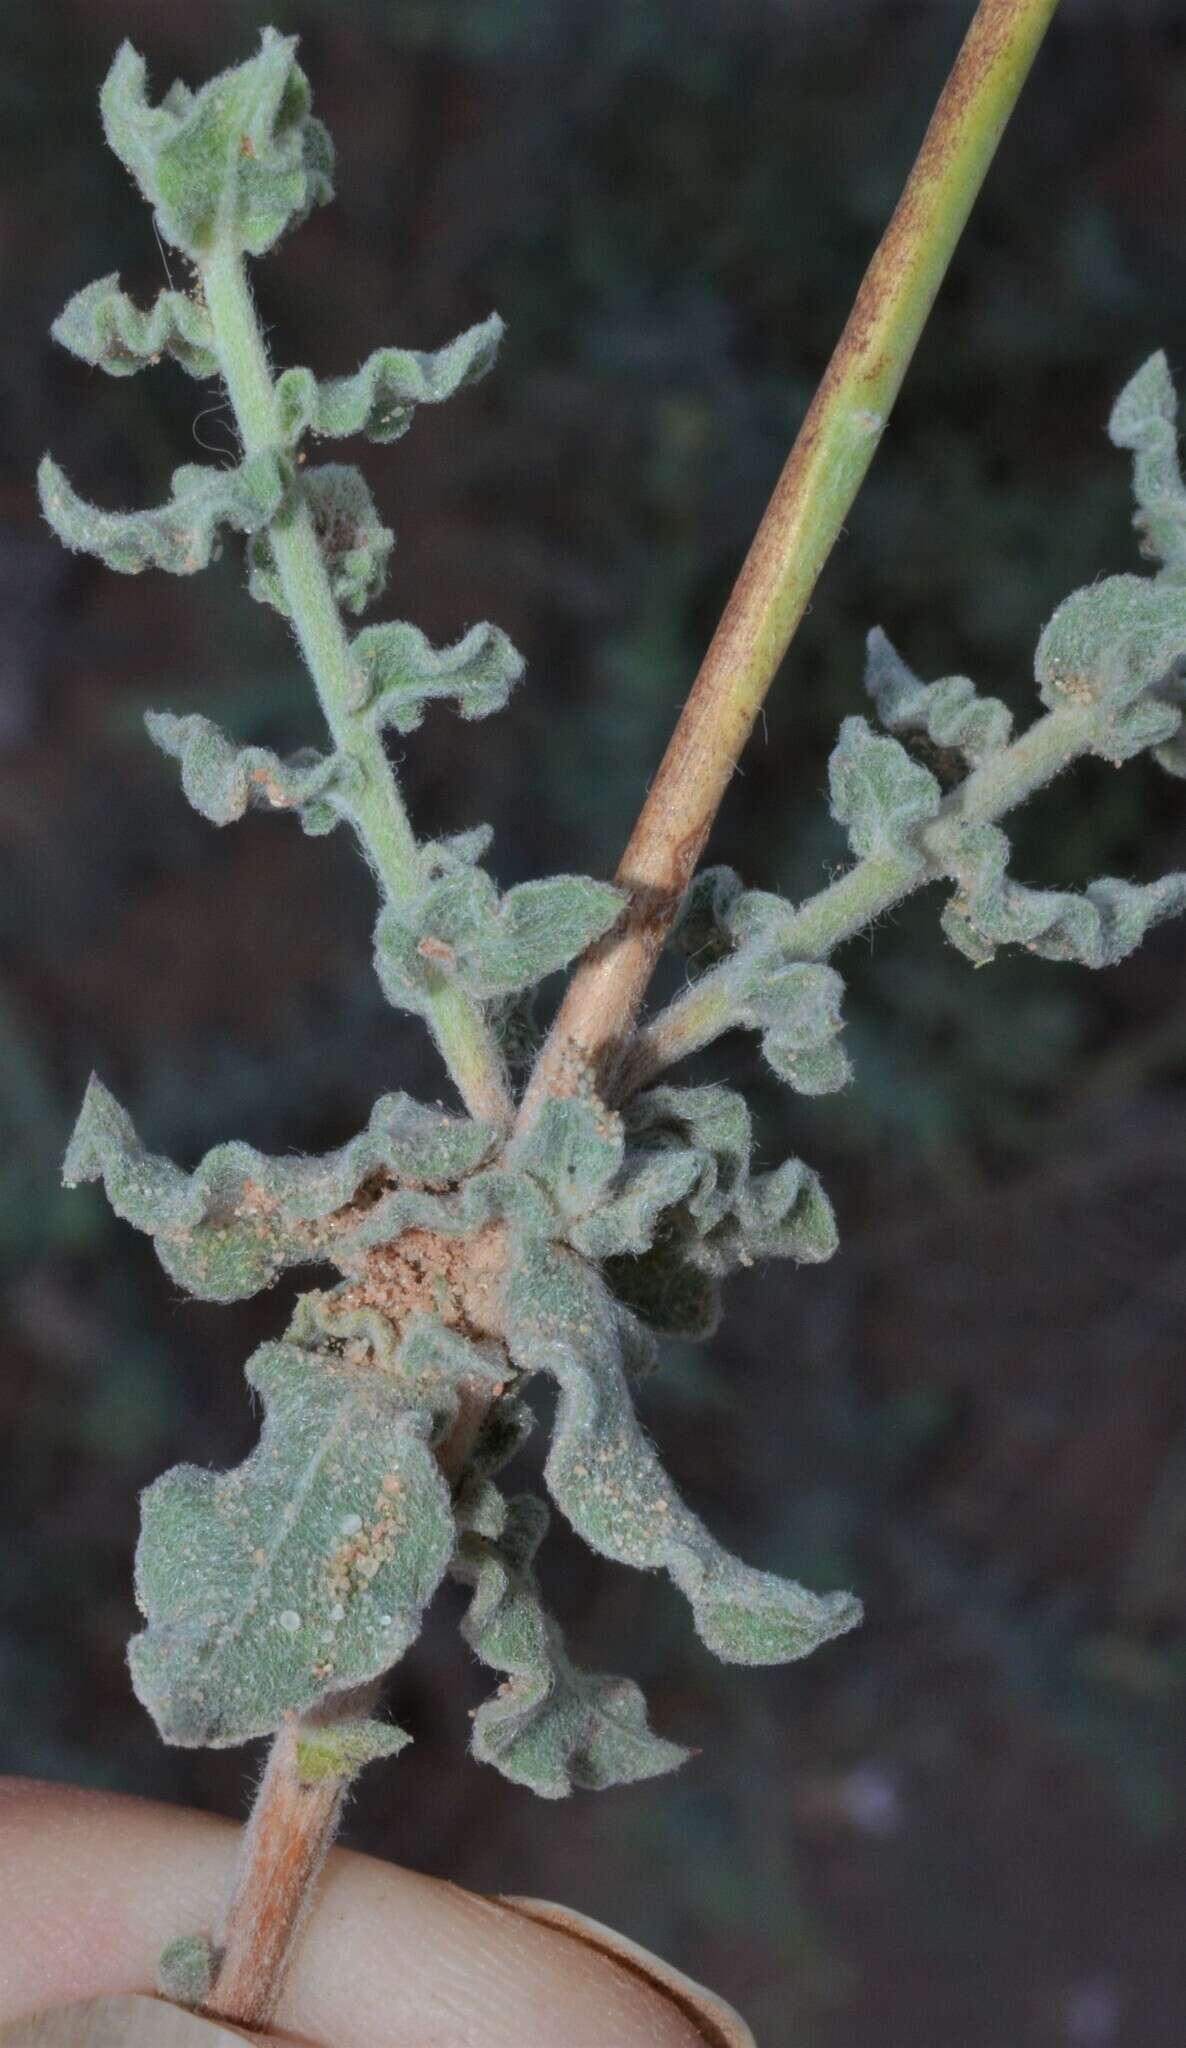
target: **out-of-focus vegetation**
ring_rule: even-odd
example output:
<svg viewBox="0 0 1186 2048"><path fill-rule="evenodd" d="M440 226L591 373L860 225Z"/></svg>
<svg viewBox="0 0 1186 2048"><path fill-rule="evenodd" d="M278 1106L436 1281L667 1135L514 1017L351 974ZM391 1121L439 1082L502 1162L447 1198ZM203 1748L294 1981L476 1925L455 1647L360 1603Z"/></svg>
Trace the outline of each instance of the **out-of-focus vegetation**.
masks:
<svg viewBox="0 0 1186 2048"><path fill-rule="evenodd" d="M348 849L260 819L221 836L192 816L139 724L148 703L208 711L239 735L286 748L316 737L282 626L241 603L235 554L201 583L120 579L62 554L37 522L31 472L43 445L107 502L150 502L178 462L230 448L227 421L178 371L112 384L51 349L47 326L80 279L115 269L147 298L164 260L98 135L93 86L124 33L147 53L154 77L202 77L244 53L264 18L297 31L342 157L339 197L258 278L283 357L347 371L333 307L349 302L352 340L431 346L495 306L511 326L499 373L368 467L398 533L392 598L438 640L493 615L529 656L528 684L498 723L471 729L442 714L406 743L405 782L424 831L458 827L442 796L469 778L504 882L555 866L609 872L729 582L906 168L969 8L878 0L599 0L217 0L185 12L131 0L59 0L0 22L1 586L0 1401L8 1475L0 1511L0 1763L239 1810L244 1757L162 1751L124 1672L137 1488L179 1456L226 1466L252 1442L240 1361L285 1320L281 1292L235 1312L181 1304L144 1243L56 1175L88 1069L112 1081L153 1146L188 1160L222 1136L321 1149L357 1129L378 1089L440 1090L421 1034L388 1011L369 971L370 886ZM466 1762L446 1702L481 1695L452 1628L431 1629L396 1683L416 1750L358 1794L351 1839L474 1885L556 1896L627 1927L736 1999L764 2041L834 2048L1177 2043L1186 1981L1176 1907L1186 1875L1186 1404L1183 1400L1186 936L1171 926L1120 970L1096 977L1006 958L978 974L944 945L925 901L846 959L857 1083L845 1098L786 1103L740 1044L725 1052L767 1115L771 1156L787 1141L822 1169L841 1216L842 1252L830 1267L735 1284L727 1324L707 1354L675 1354L647 1397L682 1484L745 1554L814 1582L857 1585L869 1624L803 1669L732 1677L691 1644L673 1594L557 1548L576 1651L642 1678L658 1725L709 1752L679 1779L551 1810ZM724 813L713 850L757 885L801 893L841 854L819 797L838 718L859 705L862 634L880 620L920 672L963 671L1021 707L1036 630L1065 590L1133 562L1126 466L1102 435L1111 396L1153 346L1186 360L1186 27L1170 1L1080 0L1054 28L910 377L897 417ZM1018 871L1041 883L1186 866L1184 796L1148 769L1082 771L1024 818ZM740 1474L765 1513L742 1520Z"/></svg>

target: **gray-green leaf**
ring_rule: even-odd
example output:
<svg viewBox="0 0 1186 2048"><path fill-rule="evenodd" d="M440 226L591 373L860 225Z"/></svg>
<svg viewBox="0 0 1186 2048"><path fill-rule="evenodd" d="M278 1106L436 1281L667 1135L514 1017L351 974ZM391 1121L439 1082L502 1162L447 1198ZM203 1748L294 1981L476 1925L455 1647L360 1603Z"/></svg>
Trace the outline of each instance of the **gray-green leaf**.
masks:
<svg viewBox="0 0 1186 2048"><path fill-rule="evenodd" d="M926 858L911 840L916 829L936 816L942 799L939 784L895 739L875 735L862 717L848 717L842 724L839 740L828 763L832 814L845 829L857 856L891 855L921 869Z"/></svg>
<svg viewBox="0 0 1186 2048"><path fill-rule="evenodd" d="M265 747L237 745L205 716L148 712L144 721L154 743L180 763L183 790L195 810L220 827L241 818L252 801L265 808L295 812L304 830L314 836L329 831L350 808L345 794L352 789L351 764L336 753L327 757L308 749L286 761Z"/></svg>
<svg viewBox="0 0 1186 2048"><path fill-rule="evenodd" d="M324 464L303 473L297 487L311 510L314 527L336 601L350 612L359 614L383 592L394 539L392 531L383 525L371 493L360 471L352 465ZM254 533L248 547L249 591L260 602L267 603L286 617L290 614L269 533L266 529Z"/></svg>
<svg viewBox="0 0 1186 2048"><path fill-rule="evenodd" d="M1159 350L1135 373L1116 400L1109 422L1109 435L1115 445L1134 452L1134 486L1138 509L1133 521L1142 537L1144 551L1160 558L1170 573L1180 575L1186 572L1186 495L1178 459L1177 398L1165 353Z"/></svg>
<svg viewBox="0 0 1186 2048"><path fill-rule="evenodd" d="M890 733L898 736L923 735L936 747L960 753L972 767L1009 743L1013 716L1003 701L979 695L969 678L954 675L926 684L910 669L880 628L873 628L867 636L865 686L874 702L880 721Z"/></svg>
<svg viewBox="0 0 1186 2048"><path fill-rule="evenodd" d="M129 376L167 355L196 378L207 379L218 374L219 365L209 313L199 299L173 289L161 292L148 312L141 311L120 288L117 272L98 279L73 296L50 329L54 338L79 358L115 376Z"/></svg>
<svg viewBox="0 0 1186 2048"><path fill-rule="evenodd" d="M441 875L412 904L388 904L376 926L376 968L385 991L395 1005L422 1011L428 994L454 977L478 998L504 996L531 985L562 966L615 923L624 899L613 886L580 876L560 876L520 885L500 896L487 872L472 866Z"/></svg>
<svg viewBox="0 0 1186 2048"><path fill-rule="evenodd" d="M291 480L287 461L265 451L228 470L185 464L172 475L170 501L160 507L133 513L110 513L77 496L60 468L47 455L39 466L38 481L42 510L63 544L71 550L93 554L118 573L134 574L153 566L178 574L190 574L206 567L215 553L222 526L253 535L279 512Z"/></svg>
<svg viewBox="0 0 1186 2048"><path fill-rule="evenodd" d="M451 698L464 719L479 719L502 709L523 672L524 662L505 634L489 624L476 625L451 647L437 650L417 628L403 621L365 628L354 637L351 650L362 674L358 708L367 708L378 730L390 727L406 735L421 725L428 702Z"/></svg>
<svg viewBox="0 0 1186 2048"><path fill-rule="evenodd" d="M357 372L347 376L319 380L307 367L290 368L277 379L276 394L286 442L294 448L307 431L319 436L344 437L360 433L376 443L392 443L408 431L418 405L445 401L465 386L481 379L494 363L503 332L503 322L493 314L438 350L429 352L387 347L375 350Z"/></svg>
<svg viewBox="0 0 1186 2048"><path fill-rule="evenodd" d="M996 826L982 825L964 831L956 863L959 888L943 912L943 929L952 943L978 966L990 960L1000 944L1017 944L1041 958L1074 962L1091 968L1111 967L1132 952L1155 924L1186 909L1186 874L1175 873L1143 886L1108 877L1091 883L1083 894L1027 888L1008 876L1009 842Z"/></svg>

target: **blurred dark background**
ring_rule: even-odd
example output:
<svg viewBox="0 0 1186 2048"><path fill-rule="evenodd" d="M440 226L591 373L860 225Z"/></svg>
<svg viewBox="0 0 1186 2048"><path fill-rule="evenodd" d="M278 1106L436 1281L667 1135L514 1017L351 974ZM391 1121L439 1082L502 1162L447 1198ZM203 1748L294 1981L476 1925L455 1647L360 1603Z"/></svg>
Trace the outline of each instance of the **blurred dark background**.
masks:
<svg viewBox="0 0 1186 2048"><path fill-rule="evenodd" d="M235 546L203 580L121 579L58 550L39 521L30 478L44 446L104 503L152 502L176 463L232 447L226 411L178 370L112 382L51 349L46 329L72 290L112 269L144 300L164 279L147 214L100 140L95 89L122 34L145 50L156 87L238 60L265 19L295 31L339 151L339 197L256 273L278 357L342 372L380 341L432 346L496 306L510 325L498 374L362 461L400 538L387 606L445 641L490 615L522 645L530 676L507 715L475 728L440 713L402 749L412 809L426 833L492 818L503 881L570 866L609 873L705 640L919 138L972 5L842 0L320 0L169 7L144 0L48 0L0 19L0 847L0 1201L2 1766L239 1812L254 1757L162 1750L125 1677L136 1490L178 1457L226 1465L254 1440L241 1362L286 1316L281 1292L235 1310L189 1305L93 1190L63 1195L57 1165L88 1070L99 1068L155 1146L185 1160L229 1134L277 1149L321 1149L358 1129L380 1089L443 1089L416 1029L384 1008L368 966L371 887L350 846L258 815L222 834L198 821L140 727L146 706L207 710L241 736L289 746L316 737L316 720L281 624L246 601ZM700 1652L676 1595L553 1539L547 1580L581 1657L644 1681L658 1725L703 1750L679 1779L552 1807L466 1760L467 1711L489 1681L458 1644L447 1599L393 1687L416 1749L361 1781L346 1839L472 1886L559 1897L628 1929L737 2001L768 2048L1009 2048L1182 2042L1186 1767L1186 1255L1186 929L1165 928L1127 966L1099 976L1006 956L977 975L941 942L933 896L903 911L845 959L856 1086L815 1105L781 1095L740 1041L725 1066L755 1097L769 1157L801 1148L833 1191L844 1242L831 1268L747 1276L712 1347L673 1352L646 1409L680 1481L723 1535L756 1561L865 1595L867 1627L799 1669L735 1675ZM837 720L860 705L862 634L880 621L924 674L966 670L1025 714L1036 632L1068 589L1135 562L1126 467L1102 431L1117 386L1156 345L1186 365L1186 23L1171 0L1066 0L943 294L888 436L723 814L713 850L758 886L806 892L842 854L820 797ZM1052 884L1186 867L1186 791L1146 765L1077 774L1017 829L1019 872Z"/></svg>

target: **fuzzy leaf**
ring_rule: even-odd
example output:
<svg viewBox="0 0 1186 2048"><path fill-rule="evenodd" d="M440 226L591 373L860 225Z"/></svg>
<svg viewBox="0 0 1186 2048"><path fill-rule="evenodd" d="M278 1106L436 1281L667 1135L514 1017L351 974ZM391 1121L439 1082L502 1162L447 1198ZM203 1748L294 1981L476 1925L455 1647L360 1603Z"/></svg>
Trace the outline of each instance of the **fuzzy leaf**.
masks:
<svg viewBox="0 0 1186 2048"><path fill-rule="evenodd" d="M205 307L198 299L172 289L160 293L149 312L142 312L120 288L117 272L100 278L73 296L52 326L52 336L78 358L115 376L129 376L168 355L195 378L214 378L219 369L212 325Z"/></svg>
<svg viewBox="0 0 1186 2048"><path fill-rule="evenodd" d="M910 843L913 831L936 816L942 797L936 778L912 758L895 739L875 735L862 717L844 719L838 743L828 763L832 814L845 829L857 856L890 855L924 866L924 855Z"/></svg>
<svg viewBox="0 0 1186 2048"><path fill-rule="evenodd" d="M299 1301L287 1334L312 1351L325 1348L327 1342L341 1348L349 1361L380 1372L398 1392L402 1406L424 1411L431 1416L434 1438L446 1434L456 1420L462 1401L475 1399L484 1409L503 1395L512 1376L505 1352L498 1343L473 1341L435 1315L407 1309L400 1315L398 1330L389 1316L374 1308L351 1306L351 1289L347 1286L325 1293L308 1293Z"/></svg>
<svg viewBox="0 0 1186 2048"><path fill-rule="evenodd" d="M515 1220L545 1235L566 1240L592 1259L642 1253L651 1246L663 1214L681 1202L698 1179L700 1164L691 1149L627 1153L620 1118L600 1105L574 1098L549 1100L530 1131L517 1142L508 1158L549 1196L548 1208L538 1213L520 1205Z"/></svg>
<svg viewBox="0 0 1186 2048"><path fill-rule="evenodd" d="M383 592L394 539L392 531L383 525L371 493L360 471L349 465L324 464L302 474L298 487L309 507L334 596L343 608L358 615ZM249 588L251 595L286 616L290 616L268 530L255 531L248 546Z"/></svg>
<svg viewBox="0 0 1186 2048"><path fill-rule="evenodd" d="M1035 675L1044 704L1053 709L1064 703L1098 707L1093 751L1116 764L1150 747L1164 746L1181 726L1181 696L1173 672L1186 655L1186 585L1172 579L1123 575L1109 578L1073 593L1058 607L1040 637L1035 660Z"/></svg>
<svg viewBox="0 0 1186 2048"><path fill-rule="evenodd" d="M350 764L337 754L326 757L308 749L285 761L268 748L237 745L205 716L149 712L144 721L154 743L180 763L183 790L195 809L216 826L241 819L253 799L260 807L295 812L307 834L320 835L332 829L349 806L334 799L350 786Z"/></svg>
<svg viewBox="0 0 1186 2048"><path fill-rule="evenodd" d="M693 1157L697 1176L682 1205L666 1214L650 1250L639 1256L609 1258L605 1272L616 1298L655 1329L692 1337L710 1336L720 1317L720 1284L733 1270L767 1257L790 1257L801 1263L816 1263L831 1257L838 1243L834 1214L816 1174L794 1158L768 1174L751 1175L752 1130L746 1102L735 1091L713 1086L693 1089L656 1088L634 1099L627 1113L628 1136L643 1150Z"/></svg>
<svg viewBox="0 0 1186 2048"><path fill-rule="evenodd" d="M554 1435L545 1470L549 1491L573 1526L591 1547L625 1564L666 1570L691 1602L697 1630L708 1646L727 1661L760 1664L789 1662L857 1624L860 1606L849 1594L814 1595L796 1583L745 1566L720 1547L677 1494L635 1417L624 1369L620 1331L624 1312L606 1293L593 1268L569 1251L538 1244L520 1247L507 1286L507 1336L512 1355L523 1371L544 1371L557 1381L559 1396Z"/></svg>
<svg viewBox="0 0 1186 2048"><path fill-rule="evenodd" d="M149 566L188 575L206 567L217 553L220 527L228 526L251 535L277 514L290 482L287 466L270 453L262 453L229 470L187 464L173 473L171 501L160 507L133 513L108 513L78 496L52 458L44 457L37 472L42 511L65 547L93 555L118 573L137 574Z"/></svg>
<svg viewBox="0 0 1186 2048"><path fill-rule="evenodd" d="M310 87L296 60L296 40L266 28L256 57L217 76L196 93L177 81L156 108L147 103L145 62L126 41L117 53L101 92L100 103L107 142L133 175L153 209L161 234L196 261L225 242L257 255L272 247L288 226L301 222L315 206L332 197L333 148L324 127L310 116Z"/></svg>
<svg viewBox="0 0 1186 2048"><path fill-rule="evenodd" d="M621 912L623 897L610 885L579 876L560 876L520 885L500 897L491 877L479 868L463 868L439 877L414 904L387 905L376 926L376 967L384 989L392 1003L413 1010L422 1009L429 992L455 978L478 998L504 996L527 987L560 968L609 928Z"/></svg>
<svg viewBox="0 0 1186 2048"><path fill-rule="evenodd" d="M1160 559L1172 575L1186 574L1186 494L1178 460L1177 398L1165 353L1158 351L1133 375L1115 403L1109 423L1109 435L1115 445L1134 452L1134 490L1139 508L1133 521L1142 537L1143 551Z"/></svg>
<svg viewBox="0 0 1186 2048"><path fill-rule="evenodd" d="M436 650L416 627L401 621L362 629L353 640L352 651L363 675L359 707L369 710L377 729L393 728L404 735L420 727L429 701L453 698L463 719L478 719L503 709L524 668L524 661L501 630L487 624L476 625L451 647Z"/></svg>
<svg viewBox="0 0 1186 2048"><path fill-rule="evenodd" d="M681 1765L688 1753L649 1730L643 1696L633 1681L580 1671L569 1661L558 1626L542 1603L531 1561L549 1521L544 1503L524 1494L505 1503L495 1488L486 1483L475 1490L476 1500L461 1515L464 1532L452 1573L474 1589L462 1632L480 1658L506 1677L494 1695L478 1709L473 1722L472 1749L476 1758L547 1798L563 1797L575 1789L597 1789L652 1777Z"/></svg>
<svg viewBox="0 0 1186 2048"><path fill-rule="evenodd" d="M961 753L971 767L1009 744L1013 716L1003 701L979 695L969 678L954 675L925 685L901 658L881 628L873 628L867 637L865 684L883 726L894 736L924 735L936 748Z"/></svg>
<svg viewBox="0 0 1186 2048"><path fill-rule="evenodd" d="M1186 909L1186 874L1173 874L1143 886L1108 877L1092 883L1083 894L1028 888L1008 878L1009 844L1003 832L987 824L965 831L956 863L960 888L943 913L942 925L951 942L978 966L990 960L1000 944L1017 944L1041 958L1069 961L1095 969L1114 965L1133 951L1155 924Z"/></svg>
<svg viewBox="0 0 1186 2048"><path fill-rule="evenodd" d="M181 2006L198 2007L204 2003L213 1983L215 1971L214 1947L207 1935L186 1935L169 1942L160 1954L157 1967L157 1987L164 1997Z"/></svg>
<svg viewBox="0 0 1186 2048"><path fill-rule="evenodd" d="M100 1178L117 1215L153 1237L158 1256L170 1277L201 1299L231 1302L267 1288L287 1266L347 1256L365 1239L368 1222L394 1236L400 1217L392 1196L355 1219L338 1215L370 1178L382 1174L395 1180L406 1223L433 1221L432 1206L418 1191L445 1188L472 1173L494 1150L498 1134L485 1126L450 1117L397 1094L380 1097L365 1132L324 1158L270 1158L238 1140L214 1147L191 1174L144 1149L126 1112L98 1079L91 1080L66 1157L63 1176L69 1187Z"/></svg>
<svg viewBox="0 0 1186 2048"><path fill-rule="evenodd" d="M397 1661L419 1631L422 1615L449 1563L455 1538L449 1493L431 1448L428 1414L407 1409L383 1374L352 1366L339 1357L284 1341L261 1346L246 1370L267 1411L260 1444L244 1463L224 1475L182 1465L165 1474L142 1496L142 1532L137 1554L136 1597L149 1626L129 1646L133 1684L165 1740L186 1746L226 1746L266 1734L326 1696L375 1678Z"/></svg>
<svg viewBox="0 0 1186 2048"><path fill-rule="evenodd" d="M366 1719L332 1721L323 1726L307 1726L298 1738L296 1765L299 1783L310 1786L338 1779L349 1782L370 1762L399 1754L411 1742L411 1737L398 1725Z"/></svg>
<svg viewBox="0 0 1186 2048"><path fill-rule="evenodd" d="M290 368L277 379L276 392L286 443L294 448L307 431L320 436L344 437L361 433L374 443L393 443L409 430L418 405L445 401L463 387L481 379L493 365L504 330L498 315L492 315L437 351L426 352L388 347L375 350L357 372L348 376L318 380L308 368Z"/></svg>

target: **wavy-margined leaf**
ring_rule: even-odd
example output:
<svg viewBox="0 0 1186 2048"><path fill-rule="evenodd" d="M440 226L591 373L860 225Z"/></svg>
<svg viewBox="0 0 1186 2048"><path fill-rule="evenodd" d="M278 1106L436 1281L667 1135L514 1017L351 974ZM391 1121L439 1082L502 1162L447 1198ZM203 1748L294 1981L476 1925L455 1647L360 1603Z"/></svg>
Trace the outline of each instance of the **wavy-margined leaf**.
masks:
<svg viewBox="0 0 1186 2048"><path fill-rule="evenodd" d="M100 278L74 295L52 325L52 337L82 360L115 376L129 376L167 356L196 378L212 378L220 369L212 325L206 306L197 298L175 290L162 291L148 311L143 311L121 290L117 272Z"/></svg>
<svg viewBox="0 0 1186 2048"><path fill-rule="evenodd" d="M515 1222L540 1234L562 1238L593 1259L644 1252L651 1245L664 1214L683 1201L697 1181L701 1164L691 1149L627 1149L621 1118L600 1104L567 1097L547 1102L532 1127L509 1151L508 1166L539 1188L548 1199L542 1208L521 1203L509 1210Z"/></svg>
<svg viewBox="0 0 1186 2048"><path fill-rule="evenodd" d="M536 1243L519 1247L507 1285L507 1340L514 1360L525 1372L545 1372L557 1382L559 1395L554 1435L545 1470L550 1493L578 1533L600 1553L637 1568L666 1570L690 1601L699 1635L718 1656L733 1662L767 1664L793 1660L858 1623L860 1604L846 1592L817 1596L796 1583L741 1564L715 1541L677 1493L635 1417L624 1367L620 1331L624 1311L608 1295L592 1266L560 1247Z"/></svg>
<svg viewBox="0 0 1186 2048"><path fill-rule="evenodd" d="M452 646L437 650L417 628L402 621L365 628L354 637L351 650L362 674L358 706L369 711L378 729L392 728L405 735L419 727L431 700L453 699L463 719L479 719L503 709L525 669L523 659L503 632L487 623L476 625Z"/></svg>
<svg viewBox="0 0 1186 2048"><path fill-rule="evenodd" d="M580 876L558 876L517 886L501 896L489 874L470 866L440 876L412 903L386 906L376 926L376 968L388 998L398 1006L421 1011L429 994L454 977L478 998L505 996L529 986L562 967L615 922L625 900L613 886Z"/></svg>
<svg viewBox="0 0 1186 2048"><path fill-rule="evenodd" d="M216 552L221 529L225 526L253 535L279 512L292 479L286 460L264 451L230 470L186 464L173 473L170 500L163 506L132 513L109 513L79 497L52 458L44 457L37 473L42 510L62 543L71 550L92 554L118 573L134 574L153 566L178 574L190 574L206 567Z"/></svg>
<svg viewBox="0 0 1186 2048"><path fill-rule="evenodd" d="M654 1329L692 1337L710 1336L719 1321L721 1282L733 1271L767 1257L789 1257L800 1263L817 1263L832 1257L838 1241L834 1214L816 1173L794 1158L770 1172L754 1175L751 1170L753 1139L749 1110L740 1094L721 1086L688 1089L658 1088L637 1096L627 1110L627 1132L639 1150L693 1157L697 1176L685 1199L664 1217L650 1250L637 1257L610 1257L605 1272L616 1297Z"/></svg>
<svg viewBox="0 0 1186 2048"><path fill-rule="evenodd" d="M262 807L295 812L305 832L315 836L329 832L349 809L349 794L353 789L352 763L336 753L327 757L307 749L285 761L268 748L237 745L212 722L201 714L179 715L149 712L144 721L154 743L180 763L183 790L193 807L210 822L221 826L240 819L253 801Z"/></svg>
<svg viewBox="0 0 1186 2048"><path fill-rule="evenodd" d="M1109 422L1109 435L1115 445L1134 452L1134 486L1138 509L1134 522L1142 536L1145 550L1161 560L1172 574L1186 574L1186 495L1178 459L1177 398L1165 353L1159 350L1134 374L1116 400Z"/></svg>
<svg viewBox="0 0 1186 2048"><path fill-rule="evenodd" d="M937 816L942 794L937 780L894 739L874 734L865 719L851 716L843 721L838 742L828 762L832 814L847 832L853 851L859 856L889 855L921 868L926 863L923 853L911 842L914 831Z"/></svg>
<svg viewBox="0 0 1186 2048"><path fill-rule="evenodd" d="M357 1219L339 1214L369 1181L383 1175L413 1194L450 1187L475 1171L495 1150L498 1135L489 1127L455 1118L396 1094L379 1098L365 1132L322 1158L270 1158L238 1140L214 1147L191 1173L145 1150L126 1111L97 1079L91 1080L66 1157L63 1176L69 1187L100 1178L117 1215L153 1237L158 1256L172 1278L201 1299L224 1301L246 1298L271 1284L286 1267L346 1255L365 1235L371 1207L364 1203ZM423 1197L407 1201L406 1223L436 1221L434 1208ZM394 1231L398 1220L389 1197L383 1220Z"/></svg>
<svg viewBox="0 0 1186 2048"><path fill-rule="evenodd" d="M514 1376L502 1346L495 1341L478 1341L442 1319L441 1314L405 1309L397 1328L389 1315L373 1307L353 1305L353 1290L345 1285L332 1291L306 1293L298 1303L287 1335L308 1349L319 1350L329 1343L341 1348L348 1359L382 1373L398 1393L403 1406L425 1411L432 1417L434 1439L451 1429L463 1401L473 1401L486 1410L506 1392Z"/></svg>
<svg viewBox="0 0 1186 2048"><path fill-rule="evenodd" d="M459 1506L462 1537L451 1572L474 1589L462 1632L482 1661L504 1675L504 1681L474 1715L471 1747L476 1758L546 1798L564 1797L574 1789L598 1789L648 1778L680 1766L689 1752L655 1735L648 1726L645 1699L633 1681L579 1670L569 1660L558 1625L542 1603L532 1561L548 1523L547 1507L533 1496L520 1495L507 1502L490 1483L480 1483Z"/></svg>
<svg viewBox="0 0 1186 2048"><path fill-rule="evenodd" d="M374 1679L398 1660L419 1631L422 1615L451 1559L455 1533L448 1488L432 1452L429 1414L408 1408L385 1374L353 1365L341 1356L285 1342L264 1345L248 1363L247 1378L265 1405L261 1444L245 1462L225 1475L180 1465L164 1475L143 1495L135 1590L148 1627L129 1646L134 1688L167 1742L224 1747L268 1733L329 1694Z"/></svg>
<svg viewBox="0 0 1186 2048"><path fill-rule="evenodd" d="M99 95L104 128L110 147L131 172L153 209L162 235L196 261L226 242L255 255L267 251L289 226L300 223L316 205L332 197L333 148L325 128L311 116L309 84L296 61L297 41L266 27L257 56L216 76L196 93L175 81L157 107L147 102L145 61L126 41L118 52Z"/></svg>
<svg viewBox="0 0 1186 2048"><path fill-rule="evenodd" d="M465 386L482 378L494 364L504 329L501 319L493 314L436 351L423 352L387 346L375 350L355 374L319 380L310 369L299 367L284 371L276 381L276 394L286 442L294 447L307 431L319 436L344 437L361 433L375 443L392 443L406 433L420 404L444 402Z"/></svg>
<svg viewBox="0 0 1186 2048"><path fill-rule="evenodd" d="M959 753L973 767L1008 744L1012 729L1012 713L1000 699L980 696L970 678L954 675L926 684L912 671L880 628L873 628L867 636L865 686L876 707L879 720L889 733L898 736L922 735L938 748Z"/></svg>
<svg viewBox="0 0 1186 2048"><path fill-rule="evenodd" d="M1011 879L1007 872L1010 848L1006 837L996 826L984 825L964 830L954 865L960 887L943 912L943 929L953 944L977 965L987 963L1001 944L1018 944L1039 957L1099 968L1114 965L1133 951L1155 924L1186 909L1186 874L1176 873L1147 884L1134 884L1110 877L1090 883L1083 894L1029 888Z"/></svg>
<svg viewBox="0 0 1186 2048"><path fill-rule="evenodd" d="M1182 720L1182 694L1174 672L1186 656L1186 583L1167 577L1118 575L1075 592L1057 608L1040 637L1035 658L1035 677L1044 703L1053 710L1066 703L1096 710L1092 750L1116 764L1146 749L1164 747L1178 733Z"/></svg>
<svg viewBox="0 0 1186 2048"><path fill-rule="evenodd" d="M351 465L324 464L303 473L297 487L308 506L335 599L345 609L358 615L383 592L394 533L383 525L371 493L360 471ZM268 529L254 533L248 545L249 594L288 617L290 611Z"/></svg>
<svg viewBox="0 0 1186 2048"><path fill-rule="evenodd" d="M350 1781L369 1763L399 1754L412 1741L407 1732L395 1724L368 1719L331 1720L323 1725L306 1724L298 1740L296 1754L296 1775L301 1784L311 1786L334 1780Z"/></svg>

